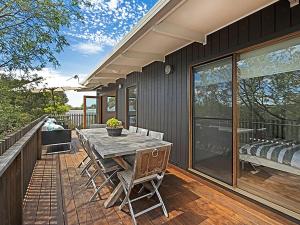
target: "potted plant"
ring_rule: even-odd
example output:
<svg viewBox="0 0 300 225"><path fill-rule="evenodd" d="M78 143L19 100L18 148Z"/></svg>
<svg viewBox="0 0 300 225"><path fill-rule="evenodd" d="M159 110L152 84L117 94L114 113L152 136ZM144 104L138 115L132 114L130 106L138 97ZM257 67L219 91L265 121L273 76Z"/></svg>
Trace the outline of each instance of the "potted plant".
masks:
<svg viewBox="0 0 300 225"><path fill-rule="evenodd" d="M123 123L115 118L113 118L109 119L106 123L107 127L106 128L109 136L121 136L123 128L122 124Z"/></svg>

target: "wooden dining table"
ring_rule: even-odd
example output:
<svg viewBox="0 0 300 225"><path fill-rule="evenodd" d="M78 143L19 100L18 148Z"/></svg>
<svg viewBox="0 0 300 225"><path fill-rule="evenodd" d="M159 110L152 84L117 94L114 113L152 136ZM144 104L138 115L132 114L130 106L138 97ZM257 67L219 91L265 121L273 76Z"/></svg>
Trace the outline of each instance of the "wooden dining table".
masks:
<svg viewBox="0 0 300 225"><path fill-rule="evenodd" d="M89 141L94 150L104 158L110 158L119 164L122 168L126 170L131 168L131 166L124 158L124 156L135 154L138 150L161 147L161 146L172 145L172 143L165 141L160 140L147 136L142 136L136 133L130 133L127 129L123 129L121 136L115 137L109 136L105 128L95 128L93 129L82 129L81 132ZM120 197L123 192L123 189L120 181L104 204L105 208L112 207Z"/></svg>

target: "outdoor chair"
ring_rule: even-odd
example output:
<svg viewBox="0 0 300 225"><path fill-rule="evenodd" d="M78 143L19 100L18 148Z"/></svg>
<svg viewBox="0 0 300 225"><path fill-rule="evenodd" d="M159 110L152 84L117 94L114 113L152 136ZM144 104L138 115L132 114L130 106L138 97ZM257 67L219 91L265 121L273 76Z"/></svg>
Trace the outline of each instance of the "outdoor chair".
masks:
<svg viewBox="0 0 300 225"><path fill-rule="evenodd" d="M163 140L164 134L164 133L153 131L149 131L149 136L156 139Z"/></svg>
<svg viewBox="0 0 300 225"><path fill-rule="evenodd" d="M90 159L83 143L84 136L78 128L75 128L76 133L78 137L78 139L82 147L86 154L85 158L83 159L77 167L77 168L81 168L79 167L84 166L81 172L81 175L83 175L88 168L92 165L92 163Z"/></svg>
<svg viewBox="0 0 300 225"><path fill-rule="evenodd" d="M143 128L137 128L137 133L142 136L147 136L148 134L148 130Z"/></svg>
<svg viewBox="0 0 300 225"><path fill-rule="evenodd" d="M83 143L85 147L92 162L93 167L94 166L95 170L86 183L87 188L92 182L95 191L94 193L89 200L89 202L93 201L98 194L101 199L100 193L101 189L109 182L113 183L114 184L112 180L113 176L122 168L112 159L104 159L95 151L93 151L93 149L90 145L88 139L84 138ZM95 180L98 175L102 175L105 178L101 185L97 187L96 185L96 181Z"/></svg>
<svg viewBox="0 0 300 225"><path fill-rule="evenodd" d="M128 129L130 133L136 133L137 131L137 127L131 126L129 126L129 129Z"/></svg>
<svg viewBox="0 0 300 225"><path fill-rule="evenodd" d="M117 173L118 178L119 178L125 193L125 197L122 203L119 207L120 211L126 204L128 204L131 216L135 225L137 224L136 217L146 213L156 208L161 207L166 217L168 217L168 213L164 204L161 196L158 189L163 179L167 166L171 149L171 145L167 145L158 148L141 150L137 151L134 166L132 170L131 169L123 171ZM137 213L135 213L131 203L146 197L151 198L155 193L158 197L159 203ZM151 192L141 196L134 199L130 199L130 195L133 187L139 184L143 184L147 182L151 184L153 189Z"/></svg>
<svg viewBox="0 0 300 225"><path fill-rule="evenodd" d="M90 128L105 128L108 126L105 124L92 124L91 123Z"/></svg>

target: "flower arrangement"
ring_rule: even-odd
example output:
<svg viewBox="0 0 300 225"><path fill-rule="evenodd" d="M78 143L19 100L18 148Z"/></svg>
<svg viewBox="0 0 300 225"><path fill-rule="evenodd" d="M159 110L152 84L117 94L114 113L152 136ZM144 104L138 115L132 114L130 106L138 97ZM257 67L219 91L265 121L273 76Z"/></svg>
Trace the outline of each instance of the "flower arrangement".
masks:
<svg viewBox="0 0 300 225"><path fill-rule="evenodd" d="M108 120L107 121L106 123L107 127L112 128L123 128L122 124L123 123L115 118L112 118Z"/></svg>
<svg viewBox="0 0 300 225"><path fill-rule="evenodd" d="M112 118L110 119L106 122L107 127L106 128L107 131L109 136L121 136L123 128L122 124L123 123L115 118Z"/></svg>

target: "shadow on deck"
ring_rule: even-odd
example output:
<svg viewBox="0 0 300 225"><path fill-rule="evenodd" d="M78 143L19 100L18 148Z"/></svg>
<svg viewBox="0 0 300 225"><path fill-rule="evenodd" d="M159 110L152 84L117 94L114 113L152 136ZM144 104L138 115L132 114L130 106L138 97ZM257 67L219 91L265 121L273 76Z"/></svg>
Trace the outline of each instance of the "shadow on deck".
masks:
<svg viewBox="0 0 300 225"><path fill-rule="evenodd" d="M109 195L111 191L109 188L104 188L101 192L102 199L88 204L88 200L92 193L93 189L84 189L80 187L88 178L80 176L80 170L77 166L85 154L81 148L78 152L74 152L51 155L43 155L42 160L39 160L35 167L31 181L24 201L23 218L24 224L109 224L113 225L118 224L131 224L131 218L126 208L125 211L118 211L118 204L111 208L105 209L103 205L105 200ZM186 225L205 224L268 224L272 225L281 224L293 224L285 219L272 218L265 215L260 211L254 209L225 195L186 175L175 169L170 168L160 189L160 190L169 212L169 218L165 218L161 210L156 209L138 218L138 224L182 224ZM150 203L145 199L144 201L138 201L135 207L141 210Z"/></svg>

